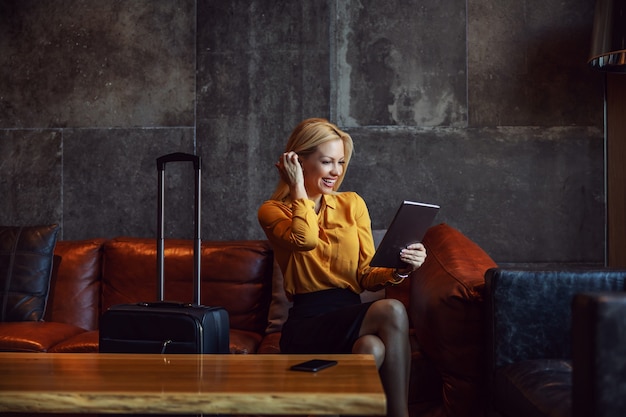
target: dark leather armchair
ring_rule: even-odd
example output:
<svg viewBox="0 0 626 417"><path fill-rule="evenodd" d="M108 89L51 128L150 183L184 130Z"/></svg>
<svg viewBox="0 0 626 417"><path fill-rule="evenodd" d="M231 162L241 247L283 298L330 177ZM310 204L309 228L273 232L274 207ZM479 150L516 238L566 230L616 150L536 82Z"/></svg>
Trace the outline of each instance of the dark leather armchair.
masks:
<svg viewBox="0 0 626 417"><path fill-rule="evenodd" d="M572 308L573 358L573 380L572 417L626 417L626 293L584 293L575 295Z"/></svg>
<svg viewBox="0 0 626 417"><path fill-rule="evenodd" d="M574 297L579 293L600 292L621 292L625 290L626 270L595 270L584 269L568 270L532 270L495 268L488 271L485 277L485 299L487 332L486 336L487 372L487 416L530 417L535 416L572 417L572 346L572 310ZM597 359L597 352L590 353L587 348L585 361ZM583 354L579 353L577 366L582 370L586 368L579 364ZM589 337L578 334L576 340ZM591 322L595 322L595 318L587 317ZM584 414L595 417L599 414ZM590 322L586 327L594 327ZM576 398L574 405L580 401ZM595 367L595 363L587 366Z"/></svg>

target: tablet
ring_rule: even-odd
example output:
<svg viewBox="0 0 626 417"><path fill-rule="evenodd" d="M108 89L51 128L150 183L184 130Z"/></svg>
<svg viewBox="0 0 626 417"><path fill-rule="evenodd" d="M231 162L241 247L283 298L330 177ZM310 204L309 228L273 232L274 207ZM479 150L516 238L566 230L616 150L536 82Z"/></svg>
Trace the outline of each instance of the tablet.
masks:
<svg viewBox="0 0 626 417"><path fill-rule="evenodd" d="M400 251L404 248L413 243L421 242L428 228L432 225L436 215L440 209L439 205L418 202L405 200L401 204L388 228L379 245L374 256L369 265L373 267L404 268L408 265L400 260Z"/></svg>

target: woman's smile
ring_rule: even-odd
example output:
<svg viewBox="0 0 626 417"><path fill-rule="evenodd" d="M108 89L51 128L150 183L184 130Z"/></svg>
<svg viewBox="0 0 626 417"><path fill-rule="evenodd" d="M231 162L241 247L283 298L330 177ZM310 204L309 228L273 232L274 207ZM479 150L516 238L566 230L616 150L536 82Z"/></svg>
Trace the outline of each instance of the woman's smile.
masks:
<svg viewBox="0 0 626 417"><path fill-rule="evenodd" d="M337 179L335 178L331 179L327 178L323 178L322 181L326 187L333 189Z"/></svg>

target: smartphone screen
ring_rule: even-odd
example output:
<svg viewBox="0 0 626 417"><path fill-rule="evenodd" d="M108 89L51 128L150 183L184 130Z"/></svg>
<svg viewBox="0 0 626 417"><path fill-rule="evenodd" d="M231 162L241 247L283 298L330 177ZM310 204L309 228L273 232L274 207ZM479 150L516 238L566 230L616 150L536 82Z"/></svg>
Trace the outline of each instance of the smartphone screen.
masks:
<svg viewBox="0 0 626 417"><path fill-rule="evenodd" d="M338 361L330 360L314 359L310 360L292 366L290 369L299 371L316 372L323 369L336 365Z"/></svg>

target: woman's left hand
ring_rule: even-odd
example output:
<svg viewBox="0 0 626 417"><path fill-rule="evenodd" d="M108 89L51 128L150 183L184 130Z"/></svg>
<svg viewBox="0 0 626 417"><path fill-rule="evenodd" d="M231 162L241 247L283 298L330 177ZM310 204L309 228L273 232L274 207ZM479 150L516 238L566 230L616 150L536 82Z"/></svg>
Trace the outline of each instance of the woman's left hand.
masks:
<svg viewBox="0 0 626 417"><path fill-rule="evenodd" d="M425 246L421 243L416 243L408 246L405 249L401 250L400 259L404 262L408 264L406 271L408 273L412 272L419 268L424 262L427 256L426 250Z"/></svg>

